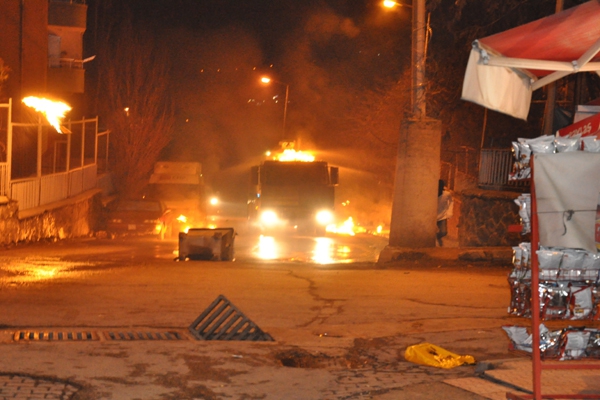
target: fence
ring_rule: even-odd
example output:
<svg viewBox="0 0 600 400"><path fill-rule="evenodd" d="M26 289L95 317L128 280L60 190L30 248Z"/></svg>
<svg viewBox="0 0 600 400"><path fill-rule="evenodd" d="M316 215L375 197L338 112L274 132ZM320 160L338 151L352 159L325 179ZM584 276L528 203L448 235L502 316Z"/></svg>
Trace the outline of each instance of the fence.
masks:
<svg viewBox="0 0 600 400"><path fill-rule="evenodd" d="M513 163L513 158L512 151L508 149L482 149L480 154L479 175L479 187L484 189L495 190L501 190L520 191L529 188L529 181L509 181L509 175L512 169Z"/></svg>
<svg viewBox="0 0 600 400"><path fill-rule="evenodd" d="M6 162L0 162L0 195L18 201L20 210L25 210L70 198L83 192L97 187L98 173L105 172L108 158L108 145L109 131L98 133L98 118L69 121L65 124L70 134L59 134L40 120L36 123L15 123L11 121L12 105L10 100L8 104L0 104L0 145L6 149ZM99 162L102 166L100 172L98 166Z"/></svg>

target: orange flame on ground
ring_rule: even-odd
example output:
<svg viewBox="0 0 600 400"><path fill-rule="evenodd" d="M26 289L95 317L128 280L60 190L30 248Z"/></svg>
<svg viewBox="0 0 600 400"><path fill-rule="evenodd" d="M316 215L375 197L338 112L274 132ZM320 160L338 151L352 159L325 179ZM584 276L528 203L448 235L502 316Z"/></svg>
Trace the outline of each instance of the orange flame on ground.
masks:
<svg viewBox="0 0 600 400"><path fill-rule="evenodd" d="M29 107L33 108L44 115L49 123L55 128L58 133L63 133L61 129L60 124L66 113L72 109L68 104L58 101L54 101L44 98L39 98L34 96L30 96L23 99L22 102Z"/></svg>
<svg viewBox="0 0 600 400"><path fill-rule="evenodd" d="M326 231L329 232L339 234L343 234L353 236L355 235L355 225L352 217L349 217L348 219L341 224L336 226L335 224L330 225L326 227Z"/></svg>

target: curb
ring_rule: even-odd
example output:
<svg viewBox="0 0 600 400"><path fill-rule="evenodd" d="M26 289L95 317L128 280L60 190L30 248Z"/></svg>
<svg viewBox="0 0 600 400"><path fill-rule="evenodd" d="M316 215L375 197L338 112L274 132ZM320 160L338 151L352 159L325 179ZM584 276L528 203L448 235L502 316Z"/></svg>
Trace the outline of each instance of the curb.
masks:
<svg viewBox="0 0 600 400"><path fill-rule="evenodd" d="M443 261L487 262L498 264L509 264L512 262L513 252L512 248L508 246L489 247L453 248L449 247L415 248L404 248L400 247L386 246L379 255L378 263L384 263L400 261L430 261L434 260Z"/></svg>

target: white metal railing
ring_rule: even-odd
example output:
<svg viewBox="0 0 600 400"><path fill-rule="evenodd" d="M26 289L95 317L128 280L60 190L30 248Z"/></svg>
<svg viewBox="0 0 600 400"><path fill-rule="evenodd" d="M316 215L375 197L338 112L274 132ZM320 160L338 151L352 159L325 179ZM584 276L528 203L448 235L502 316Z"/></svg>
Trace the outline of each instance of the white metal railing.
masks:
<svg viewBox="0 0 600 400"><path fill-rule="evenodd" d="M65 172L42 176L40 180L40 201L38 205L46 204L66 199L68 196L68 190L67 192L69 178L69 174Z"/></svg>
<svg viewBox="0 0 600 400"><path fill-rule="evenodd" d="M97 187L97 164L92 164L84 167L83 170L83 191L89 190L93 189Z"/></svg>
<svg viewBox="0 0 600 400"><path fill-rule="evenodd" d="M17 180L11 182L11 191L10 198L18 201L19 210L22 210L36 207L39 205L40 195L40 185L38 179L33 180L27 179Z"/></svg>
<svg viewBox="0 0 600 400"><path fill-rule="evenodd" d="M71 197L81 193L83 190L83 173L81 169L76 169L78 170L70 171L69 176L68 192L68 196Z"/></svg>
<svg viewBox="0 0 600 400"><path fill-rule="evenodd" d="M69 198L88 190L95 189L97 180L96 175L97 166L94 164L82 168L78 168L67 172L45 175L40 178L26 178L12 181L10 197L14 200L18 201L20 210L25 210Z"/></svg>
<svg viewBox="0 0 600 400"><path fill-rule="evenodd" d="M41 148L38 144L37 167L36 176L17 179L12 179L11 172L12 160L10 156L12 152L12 133L14 127L38 127L38 143L42 142L41 123L36 124L16 123L11 120L11 113L12 101L6 104L0 104L0 109L7 109L7 157L7 162L0 162L0 196L6 196L19 202L19 210L25 210L67 199L88 190L98 187L98 138L102 137L103 157L99 160L107 165L108 153L109 131L98 133L98 118L65 122L69 131L73 131L73 125L81 124L81 155L77 156L80 166L73 168L69 166L71 141L69 136L66 136L66 172L56 172L56 154L54 154L54 162L51 174L43 174L41 165L42 159ZM92 142L86 140L85 130L88 123L93 123L95 138ZM91 151L86 151L87 146L92 146L93 156Z"/></svg>
<svg viewBox="0 0 600 400"><path fill-rule="evenodd" d="M8 167L7 163L0 163L0 196L8 196L9 194L9 184Z"/></svg>

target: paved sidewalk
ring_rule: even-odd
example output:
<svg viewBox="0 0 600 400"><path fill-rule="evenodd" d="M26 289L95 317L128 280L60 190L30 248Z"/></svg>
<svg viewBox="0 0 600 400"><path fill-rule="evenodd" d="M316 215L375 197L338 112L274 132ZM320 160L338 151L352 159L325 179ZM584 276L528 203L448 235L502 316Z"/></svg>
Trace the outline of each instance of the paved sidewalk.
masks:
<svg viewBox="0 0 600 400"><path fill-rule="evenodd" d="M530 357L520 360L509 360L493 363L493 369L487 370L482 377L476 377L452 379L443 382L480 395L486 399L499 400L506 400L506 393L509 392L520 395L525 394L531 394L533 389L532 382L532 363ZM544 370L542 374L542 395L573 395L584 394L589 395L594 394L600 399L600 369L578 369L566 370ZM560 363L565 366L570 363L600 365L600 360L581 360Z"/></svg>
<svg viewBox="0 0 600 400"><path fill-rule="evenodd" d="M530 358L521 359L498 361L491 363L492 368L481 375L424 383L415 371L404 371L401 375L398 370L378 371L359 369L346 369L335 373L335 388L313 391L314 397L306 397L314 400L369 399L385 400L390 399L438 399L440 390L444 391L444 399L480 399L505 400L507 392L518 394L532 394L532 375ZM75 398L92 399L87 395L77 396L83 386L64 380L59 380L48 377L0 373L0 399L58 399L65 400ZM600 370L544 370L542 390L544 395L559 394L597 394L600 398ZM230 382L231 389L227 390L221 385L221 396L213 397L180 397L188 399L234 398L244 391L238 386L246 384L250 387L256 384L250 380L239 382ZM323 384L323 370L320 375L315 375L315 370L309 368L304 371L293 371L294 375L299 372L316 386ZM269 399L286 399L291 394L280 391L279 394L264 394ZM444 370L438 370L431 367L432 374L444 374ZM311 392L298 390L306 395Z"/></svg>
<svg viewBox="0 0 600 400"><path fill-rule="evenodd" d="M0 399L20 399L24 400L43 399L58 399L60 400L69 399L82 388L80 386L69 383L41 377L20 375L16 374L4 374L0 373Z"/></svg>

